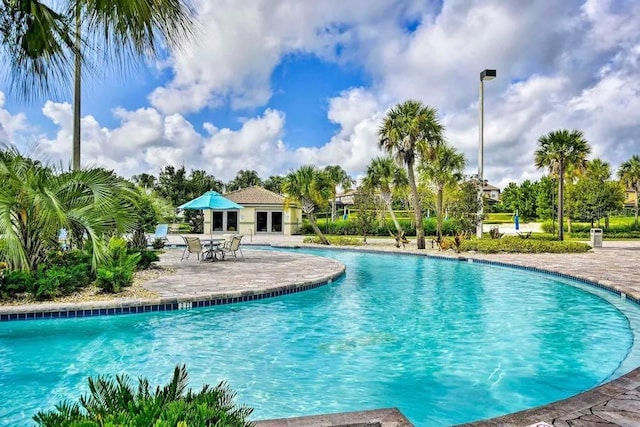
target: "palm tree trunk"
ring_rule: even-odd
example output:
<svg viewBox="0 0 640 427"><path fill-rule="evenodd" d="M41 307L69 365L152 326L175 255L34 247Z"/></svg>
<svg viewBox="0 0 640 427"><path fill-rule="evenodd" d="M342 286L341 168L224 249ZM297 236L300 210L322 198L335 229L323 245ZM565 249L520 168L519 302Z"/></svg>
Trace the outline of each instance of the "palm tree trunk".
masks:
<svg viewBox="0 0 640 427"><path fill-rule="evenodd" d="M558 197L558 211L559 229L558 240L562 242L564 238L563 223L563 203L564 181L564 166L561 162L559 169L559 174Z"/></svg>
<svg viewBox="0 0 640 427"><path fill-rule="evenodd" d="M411 190L413 200L414 204L414 208L416 224L416 231L417 249L425 249L425 243L424 230L422 218L422 210L417 189L413 167L413 162L407 163L407 175Z"/></svg>
<svg viewBox="0 0 640 427"><path fill-rule="evenodd" d="M77 2L76 7L76 33L75 46L77 50L74 55L75 57L74 84L73 126L73 155L72 166L73 170L80 170L80 161L81 157L80 148L80 128L81 106L81 58L80 54L81 42L80 38L81 28L80 6L81 2Z"/></svg>
<svg viewBox="0 0 640 427"><path fill-rule="evenodd" d="M329 241L326 238L320 229L317 224L316 216L312 213L306 213L312 228L316 234L319 238L322 244L326 245L330 245Z"/></svg>
<svg viewBox="0 0 640 427"><path fill-rule="evenodd" d="M332 203L332 210L331 219L332 221L336 221L336 198L335 191L333 196Z"/></svg>
<svg viewBox="0 0 640 427"><path fill-rule="evenodd" d="M443 186L438 185L437 192L437 237L439 241L442 236L443 220Z"/></svg>

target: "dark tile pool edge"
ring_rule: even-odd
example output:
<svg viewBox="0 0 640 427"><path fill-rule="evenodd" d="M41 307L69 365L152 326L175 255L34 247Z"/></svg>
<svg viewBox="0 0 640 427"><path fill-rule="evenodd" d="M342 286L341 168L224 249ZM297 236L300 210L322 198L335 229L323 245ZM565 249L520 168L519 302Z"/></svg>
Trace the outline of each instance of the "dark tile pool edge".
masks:
<svg viewBox="0 0 640 427"><path fill-rule="evenodd" d="M25 308L21 306L9 306L0 308L0 322L27 320L58 319L133 314L190 309L247 302L283 296L313 289L330 284L335 280L345 274L346 267L342 264L339 270L319 279L281 286L276 285L257 291L242 291L230 292L193 297L143 299L120 301L98 301L79 303L58 304L51 306L36 306Z"/></svg>

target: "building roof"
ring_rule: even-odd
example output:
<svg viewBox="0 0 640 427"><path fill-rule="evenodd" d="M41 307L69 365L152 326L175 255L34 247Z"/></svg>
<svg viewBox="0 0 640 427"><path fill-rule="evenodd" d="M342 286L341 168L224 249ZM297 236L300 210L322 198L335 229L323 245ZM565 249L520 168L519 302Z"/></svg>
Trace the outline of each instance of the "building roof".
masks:
<svg viewBox="0 0 640 427"><path fill-rule="evenodd" d="M499 190L501 189L497 187L489 184L488 183L483 186L484 190Z"/></svg>
<svg viewBox="0 0 640 427"><path fill-rule="evenodd" d="M286 199L282 196L273 192L258 186L254 186L230 192L224 195L227 198L232 201L242 205L283 205Z"/></svg>

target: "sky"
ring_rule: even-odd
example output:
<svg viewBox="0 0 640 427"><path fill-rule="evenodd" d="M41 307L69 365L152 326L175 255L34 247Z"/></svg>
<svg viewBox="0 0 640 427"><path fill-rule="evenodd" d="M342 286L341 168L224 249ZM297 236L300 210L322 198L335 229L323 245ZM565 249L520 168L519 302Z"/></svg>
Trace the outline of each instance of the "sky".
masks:
<svg viewBox="0 0 640 427"><path fill-rule="evenodd" d="M484 69L497 69L497 78L484 83L484 177L499 187L527 179L536 180L545 172L534 167L534 155L539 137L562 128L581 130L593 149L590 158L601 158L616 170L620 163L640 152L640 3L636 0L332 0L243 0L241 8L235 0L192 0L198 23L194 36L182 49L124 71L108 69L103 76L88 76L83 83L82 124L82 165L107 167L126 177L145 172L157 175L166 165L185 166L187 170L202 169L227 183L241 170L254 170L263 178L285 174L305 164L342 166L354 179L362 177L370 160L383 154L378 147L376 133L389 107L413 98L437 109L448 143L465 154L467 174L478 173L479 73ZM17 146L23 153L55 164L71 164L72 95L27 102L19 99L0 83L0 140Z"/></svg>

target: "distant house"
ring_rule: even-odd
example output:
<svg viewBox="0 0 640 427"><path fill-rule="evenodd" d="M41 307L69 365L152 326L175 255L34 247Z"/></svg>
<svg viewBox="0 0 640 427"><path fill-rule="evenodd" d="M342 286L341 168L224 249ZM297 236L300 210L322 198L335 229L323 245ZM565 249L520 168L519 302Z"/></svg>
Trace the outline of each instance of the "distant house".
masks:
<svg viewBox="0 0 640 427"><path fill-rule="evenodd" d="M350 189L336 195L336 205L338 208L349 207L353 206L355 197L359 191L356 189Z"/></svg>
<svg viewBox="0 0 640 427"><path fill-rule="evenodd" d="M625 191L625 196L624 205L625 209L635 209L636 194L634 189L632 188L627 188Z"/></svg>
<svg viewBox="0 0 640 427"><path fill-rule="evenodd" d="M225 223L223 214L220 223L220 230L215 226L214 231L232 232L236 231L240 234L250 234L273 233L287 235L297 234L302 223L302 210L294 204L287 205L283 196L257 186L253 186L224 194L225 197L243 206L239 213L236 230L229 229L229 222ZM214 226L216 222L214 217Z"/></svg>
<svg viewBox="0 0 640 427"><path fill-rule="evenodd" d="M483 188L483 194L488 204L492 204L491 205L499 203L500 199L501 191L499 188L489 184L485 181Z"/></svg>

